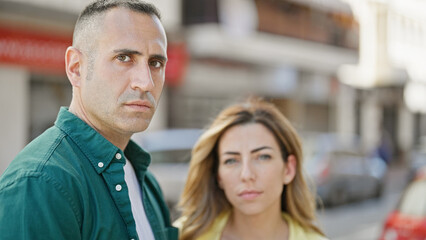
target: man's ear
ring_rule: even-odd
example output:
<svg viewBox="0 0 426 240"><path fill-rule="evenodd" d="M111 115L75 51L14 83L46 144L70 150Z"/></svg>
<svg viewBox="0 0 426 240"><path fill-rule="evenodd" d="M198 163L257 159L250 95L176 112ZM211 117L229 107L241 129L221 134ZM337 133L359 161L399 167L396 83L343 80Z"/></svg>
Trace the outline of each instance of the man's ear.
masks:
<svg viewBox="0 0 426 240"><path fill-rule="evenodd" d="M70 82L73 87L80 87L81 81L81 64L83 59L81 58L83 57L81 52L77 49L73 47L68 47L66 51L65 58L65 67L66 73Z"/></svg>
<svg viewBox="0 0 426 240"><path fill-rule="evenodd" d="M287 157L287 162L285 162L285 167L283 171L283 183L284 185L288 184L294 179L296 172L296 168L297 164L296 161L297 161L295 156L292 154Z"/></svg>

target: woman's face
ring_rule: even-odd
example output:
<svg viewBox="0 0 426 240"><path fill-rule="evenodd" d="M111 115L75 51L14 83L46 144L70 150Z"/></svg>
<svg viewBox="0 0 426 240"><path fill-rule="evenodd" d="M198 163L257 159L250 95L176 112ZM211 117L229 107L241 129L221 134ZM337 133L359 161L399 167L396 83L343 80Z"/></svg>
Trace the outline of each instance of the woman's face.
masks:
<svg viewBox="0 0 426 240"><path fill-rule="evenodd" d="M233 126L225 132L220 139L218 151L219 157L218 180L220 188L224 190L226 197L233 207L234 211L237 211L245 215L254 215L269 212L273 213L281 210L281 197L283 189L283 185L290 182L294 176L294 164L286 164L283 159L279 146L273 134L265 127L261 124L257 123ZM293 165L289 167L286 165Z"/></svg>

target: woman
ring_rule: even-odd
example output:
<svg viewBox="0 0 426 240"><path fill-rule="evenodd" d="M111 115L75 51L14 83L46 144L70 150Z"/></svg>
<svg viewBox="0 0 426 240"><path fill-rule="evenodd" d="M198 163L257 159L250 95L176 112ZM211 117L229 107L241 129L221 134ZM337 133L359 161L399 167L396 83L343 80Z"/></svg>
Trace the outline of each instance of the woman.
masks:
<svg viewBox="0 0 426 240"><path fill-rule="evenodd" d="M258 239L321 240L326 239L323 233L315 224L315 199L305 181L302 171L302 153L300 141L296 132L289 122L272 104L257 100L249 100L248 102L230 107L221 112L210 127L200 138L193 150L187 181L179 204L182 211L182 217L174 223L180 228L180 240L196 239L200 240L239 239Z"/></svg>

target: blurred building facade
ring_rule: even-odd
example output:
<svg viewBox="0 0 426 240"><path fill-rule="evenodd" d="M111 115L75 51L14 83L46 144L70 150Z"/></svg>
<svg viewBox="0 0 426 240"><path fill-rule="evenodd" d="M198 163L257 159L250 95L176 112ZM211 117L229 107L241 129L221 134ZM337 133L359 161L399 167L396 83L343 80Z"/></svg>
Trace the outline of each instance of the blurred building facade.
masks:
<svg viewBox="0 0 426 240"><path fill-rule="evenodd" d="M422 115L408 108L402 98L405 84L409 78L405 74L411 64L409 56L402 50L389 52L396 45L411 48L410 40L404 44L403 40L389 41L411 26L412 18L408 21L398 7L383 1L368 1L326 0L151 0L161 9L169 43L168 53L170 60L167 69L166 85L158 111L149 130L168 128L203 128L224 106L252 95L261 96L272 101L284 112L300 131L339 132L343 136L357 134L362 136L367 146L375 146L380 138L380 125L386 126L394 143L404 149L409 149L426 130ZM22 147L53 123L60 106L67 106L71 98L71 88L63 69L65 48L71 44L73 26L79 12L89 1L45 0L22 0L8 1L0 0L0 106L1 116L0 133L0 174ZM370 73L375 69L383 69L376 73ZM424 44L417 38L418 45Z"/></svg>
<svg viewBox="0 0 426 240"><path fill-rule="evenodd" d="M0 133L0 175L4 171L10 162L25 145L53 124L60 107L69 105L72 94L72 88L66 76L64 66L65 62L64 55L66 48L71 45L74 25L80 12L91 0L15 0L11 1L0 0ZM180 26L180 1L156 1L156 5L162 10L162 15L167 16L163 20L166 29L174 29ZM162 107L156 115L157 120L152 128L165 128L165 111Z"/></svg>
<svg viewBox="0 0 426 240"><path fill-rule="evenodd" d="M181 85L170 90L170 102L176 105L170 108L171 127L204 127L217 112L229 103L251 95L258 95L273 100L292 121L301 129L308 131L327 131L334 130L335 120L335 96L339 87L335 74L340 64L357 62L358 34L357 25L352 16L349 5L336 1L328 1L326 6L318 6L309 1L275 1L271 0L255 1L234 0L230 1L222 0L183 0L182 23L186 42L191 56L185 79Z"/></svg>
<svg viewBox="0 0 426 240"><path fill-rule="evenodd" d="M341 114L343 121L355 129L348 128L341 132L356 132L361 135L366 146L374 146L383 141L388 141L392 147L395 161L406 161L411 149L418 146L426 132L426 121L424 115L426 111L426 77L424 65L426 61L426 18L423 11L426 6L425 1L411 0L404 1L394 0L343 0L349 4L360 27L360 33L359 62L354 65L342 65L338 71L338 79L347 86L341 90L342 101L346 101L348 106L340 111L352 113ZM346 117L355 112L356 119Z"/></svg>

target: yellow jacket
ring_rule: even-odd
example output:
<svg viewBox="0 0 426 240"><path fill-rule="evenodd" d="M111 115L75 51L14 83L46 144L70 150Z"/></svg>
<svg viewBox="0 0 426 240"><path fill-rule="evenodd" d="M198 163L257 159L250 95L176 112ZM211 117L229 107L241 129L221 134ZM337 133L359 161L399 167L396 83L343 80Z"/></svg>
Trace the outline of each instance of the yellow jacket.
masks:
<svg viewBox="0 0 426 240"><path fill-rule="evenodd" d="M289 230L289 240L329 240L323 236L316 232L308 231L304 229L296 222L292 219L290 215L286 213L282 213L283 218L285 219L288 224ZM206 232L195 240L220 240L223 230L230 216L230 212L223 212L217 217L210 228ZM173 225L181 230L184 220L183 218L179 218L179 219L175 221Z"/></svg>

